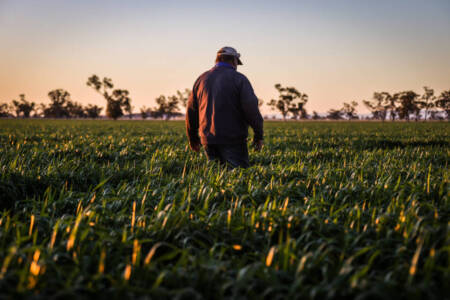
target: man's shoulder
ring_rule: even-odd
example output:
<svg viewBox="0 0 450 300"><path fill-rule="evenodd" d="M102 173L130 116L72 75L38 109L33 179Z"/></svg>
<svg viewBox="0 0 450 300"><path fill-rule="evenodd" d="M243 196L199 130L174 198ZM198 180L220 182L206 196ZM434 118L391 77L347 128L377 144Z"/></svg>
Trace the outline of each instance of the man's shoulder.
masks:
<svg viewBox="0 0 450 300"><path fill-rule="evenodd" d="M199 75L194 84L194 88L196 86L210 74L212 70L211 69L204 72L200 75Z"/></svg>
<svg viewBox="0 0 450 300"><path fill-rule="evenodd" d="M248 80L248 78L243 74L237 71L235 71L237 77L244 80Z"/></svg>

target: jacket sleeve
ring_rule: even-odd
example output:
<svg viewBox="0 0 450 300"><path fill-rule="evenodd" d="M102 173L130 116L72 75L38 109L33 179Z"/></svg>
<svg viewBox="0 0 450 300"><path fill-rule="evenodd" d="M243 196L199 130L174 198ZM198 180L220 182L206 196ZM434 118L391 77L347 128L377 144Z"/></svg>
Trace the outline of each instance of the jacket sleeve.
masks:
<svg viewBox="0 0 450 300"><path fill-rule="evenodd" d="M258 106L258 100L248 79L244 76L242 76L242 79L240 93L240 98L241 106L243 110L245 118L247 122L252 128L254 132L254 141L263 140L263 119Z"/></svg>
<svg viewBox="0 0 450 300"><path fill-rule="evenodd" d="M196 96L196 85L194 85L193 89L190 95L187 103L186 120L186 126L188 139L190 144L200 144L200 139L198 133L199 125L199 121L198 102Z"/></svg>

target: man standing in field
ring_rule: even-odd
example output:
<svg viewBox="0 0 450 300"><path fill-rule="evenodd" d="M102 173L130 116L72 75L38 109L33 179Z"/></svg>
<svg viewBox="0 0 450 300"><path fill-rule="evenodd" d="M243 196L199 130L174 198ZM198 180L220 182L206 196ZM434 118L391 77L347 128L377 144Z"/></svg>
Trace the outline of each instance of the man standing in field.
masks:
<svg viewBox="0 0 450 300"><path fill-rule="evenodd" d="M186 121L187 133L190 146L193 151L198 152L203 144L209 160L217 160L223 163L227 163L232 167L249 167L249 162L247 144L248 128L249 124L254 132L253 146L258 152L263 146L263 119L258 107L258 100L248 79L242 74L237 71L237 66L242 64L239 53L233 47L223 47L217 53L215 66L201 75L195 83L187 104Z"/></svg>

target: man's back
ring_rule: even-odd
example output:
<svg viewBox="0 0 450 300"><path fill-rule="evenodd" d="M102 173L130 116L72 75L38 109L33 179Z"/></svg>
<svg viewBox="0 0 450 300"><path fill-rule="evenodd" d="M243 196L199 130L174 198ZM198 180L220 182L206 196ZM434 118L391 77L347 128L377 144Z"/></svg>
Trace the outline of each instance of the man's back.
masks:
<svg viewBox="0 0 450 300"><path fill-rule="evenodd" d="M187 132L191 149L198 152L202 143L204 147L209 160L218 160L223 163L227 163L233 167L249 167L249 162L247 144L248 128L249 124L253 129L255 150L261 149L263 137L263 120L258 107L258 100L248 79L242 74L236 71L238 65L242 64L239 53L232 47L223 47L217 52L216 64L212 69L202 74L196 81L187 104L186 123Z"/></svg>
<svg viewBox="0 0 450 300"><path fill-rule="evenodd" d="M197 133L190 129L196 129L195 122L198 117L198 127L202 144L230 144L245 143L248 135L248 125L252 126L255 132L255 139L262 140L263 130L262 126L263 120L257 105L258 100L254 93L250 83L246 77L231 67L219 65L204 73L197 79L188 103L187 122L187 127L190 138L196 138ZM191 123L194 123L194 128L191 127Z"/></svg>

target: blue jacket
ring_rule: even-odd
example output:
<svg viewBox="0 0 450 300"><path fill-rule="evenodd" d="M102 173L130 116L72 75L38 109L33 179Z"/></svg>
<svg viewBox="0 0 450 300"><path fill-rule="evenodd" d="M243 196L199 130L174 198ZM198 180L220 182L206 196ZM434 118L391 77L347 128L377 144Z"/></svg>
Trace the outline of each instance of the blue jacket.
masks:
<svg viewBox="0 0 450 300"><path fill-rule="evenodd" d="M204 73L197 79L195 83L187 104L186 121L187 133L190 143L215 144L228 144L245 143L248 135L248 126L252 127L255 140L263 140L263 119L258 107L258 100L248 79L242 74L238 72L230 65L218 64L208 71Z"/></svg>

